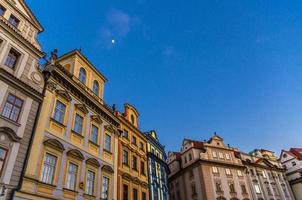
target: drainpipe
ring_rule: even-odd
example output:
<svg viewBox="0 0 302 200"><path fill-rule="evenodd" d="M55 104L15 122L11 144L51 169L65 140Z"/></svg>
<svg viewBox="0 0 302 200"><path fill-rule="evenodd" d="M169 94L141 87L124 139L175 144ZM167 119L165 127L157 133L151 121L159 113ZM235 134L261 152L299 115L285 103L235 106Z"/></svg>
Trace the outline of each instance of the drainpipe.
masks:
<svg viewBox="0 0 302 200"><path fill-rule="evenodd" d="M30 151L32 147L33 141L38 123L37 123L40 116L41 108L42 108L43 100L44 99L48 81L51 75L51 73L55 66L55 62L57 58L57 49L54 49L51 53L51 57L49 62L46 65L44 70L42 71L44 79L44 86L42 92L42 100L39 104L36 117L35 118L34 124L28 148L26 152L25 159L22 169L19 182L16 188L13 189L11 194L9 198L9 200L13 200L14 197L16 192L20 190L22 185L25 172L26 169L28 164L28 160L30 155Z"/></svg>

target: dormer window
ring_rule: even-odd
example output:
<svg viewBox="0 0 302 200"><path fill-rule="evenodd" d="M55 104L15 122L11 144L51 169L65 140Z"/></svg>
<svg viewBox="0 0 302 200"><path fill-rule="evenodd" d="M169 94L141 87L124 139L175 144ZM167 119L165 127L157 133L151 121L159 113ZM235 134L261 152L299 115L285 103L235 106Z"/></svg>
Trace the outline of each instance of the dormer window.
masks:
<svg viewBox="0 0 302 200"><path fill-rule="evenodd" d="M99 94L99 83L95 80L94 79L93 86L93 93L98 96Z"/></svg>
<svg viewBox="0 0 302 200"><path fill-rule="evenodd" d="M6 10L3 6L0 5L0 16L3 16Z"/></svg>
<svg viewBox="0 0 302 200"><path fill-rule="evenodd" d="M86 82L86 70L84 68L80 68L79 75L78 79L79 79L81 83L85 84Z"/></svg>
<svg viewBox="0 0 302 200"><path fill-rule="evenodd" d="M21 21L14 16L15 15L10 15L9 20L8 20L10 24L16 28L18 28L18 26L20 22Z"/></svg>

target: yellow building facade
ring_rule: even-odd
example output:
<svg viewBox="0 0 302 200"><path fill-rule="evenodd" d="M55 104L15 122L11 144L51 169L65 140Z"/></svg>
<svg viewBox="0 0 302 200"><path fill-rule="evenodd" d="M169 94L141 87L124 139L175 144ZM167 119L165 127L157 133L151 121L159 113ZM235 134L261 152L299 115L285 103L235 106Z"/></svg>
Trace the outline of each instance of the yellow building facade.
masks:
<svg viewBox="0 0 302 200"><path fill-rule="evenodd" d="M136 109L132 106L128 104L125 104L123 113L115 112L120 122L120 128L122 131L121 137L119 138L118 147L118 170L117 199L120 200L148 200L149 198L148 180L147 165L147 152L146 154L147 142L146 138L140 131L138 125L138 117L139 115Z"/></svg>
<svg viewBox="0 0 302 200"><path fill-rule="evenodd" d="M33 141L28 162L23 179L21 189L14 195L20 199L111 199L117 199L117 167L118 159L117 155L118 149L119 125L119 121L110 108L106 106L103 100L104 86L106 79L89 61L80 51L74 50L58 58L57 59L54 52L52 55L55 64L47 66L51 74L46 84L45 96Z"/></svg>

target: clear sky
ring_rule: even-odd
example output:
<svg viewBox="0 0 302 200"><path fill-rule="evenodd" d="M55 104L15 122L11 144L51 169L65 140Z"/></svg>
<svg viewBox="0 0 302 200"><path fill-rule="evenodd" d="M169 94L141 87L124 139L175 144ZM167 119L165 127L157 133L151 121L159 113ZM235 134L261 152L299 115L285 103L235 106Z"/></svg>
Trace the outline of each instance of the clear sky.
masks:
<svg viewBox="0 0 302 200"><path fill-rule="evenodd" d="M46 53L57 47L60 54L75 48L81 48L83 52L109 80L105 88L105 101L109 104L115 103L120 110L125 102L133 104L140 112L140 126L143 131L155 129L167 150L179 150L183 138L201 140L208 139L215 131L224 138L225 142L244 151L249 151L255 148L265 148L278 152L283 148L302 146L302 1L231 0L189 0L185 1L159 0L75 0L56 0L48 1L26 0L46 30L39 38Z"/></svg>

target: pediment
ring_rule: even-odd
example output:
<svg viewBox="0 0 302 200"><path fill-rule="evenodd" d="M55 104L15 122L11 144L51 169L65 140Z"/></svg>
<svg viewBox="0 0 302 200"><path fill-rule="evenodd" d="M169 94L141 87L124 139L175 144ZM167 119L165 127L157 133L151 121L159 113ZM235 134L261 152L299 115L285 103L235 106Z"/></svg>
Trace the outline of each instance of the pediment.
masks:
<svg viewBox="0 0 302 200"><path fill-rule="evenodd" d="M104 122L103 121L100 116L101 115L91 115L91 119L96 122L100 124Z"/></svg>
<svg viewBox="0 0 302 200"><path fill-rule="evenodd" d="M90 158L86 160L86 164L89 164L96 167L100 167L100 165L99 161L94 158Z"/></svg>
<svg viewBox="0 0 302 200"><path fill-rule="evenodd" d="M87 108L84 104L75 104L75 107L80 110L85 114L87 114L89 112Z"/></svg>
<svg viewBox="0 0 302 200"><path fill-rule="evenodd" d="M102 170L112 174L114 173L114 171L112 167L108 165L104 165L102 168Z"/></svg>
<svg viewBox="0 0 302 200"><path fill-rule="evenodd" d="M57 95L61 96L63 98L68 101L71 101L72 98L71 97L67 91L58 89L56 91Z"/></svg>
<svg viewBox="0 0 302 200"><path fill-rule="evenodd" d="M75 149L72 149L68 151L67 154L67 155L75 158L80 160L84 160L84 156L79 150Z"/></svg>
<svg viewBox="0 0 302 200"><path fill-rule="evenodd" d="M65 150L64 146L61 142L56 139L48 139L44 141L44 145L47 146L48 146L62 152Z"/></svg>

